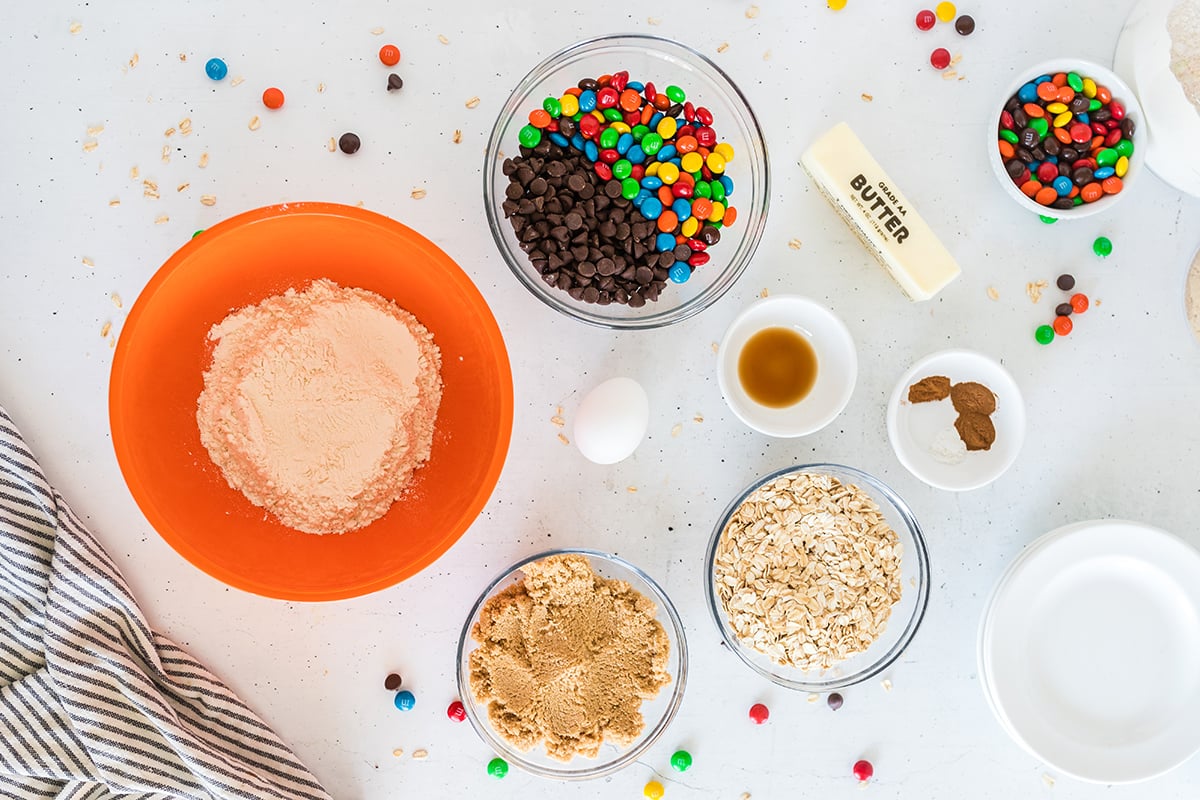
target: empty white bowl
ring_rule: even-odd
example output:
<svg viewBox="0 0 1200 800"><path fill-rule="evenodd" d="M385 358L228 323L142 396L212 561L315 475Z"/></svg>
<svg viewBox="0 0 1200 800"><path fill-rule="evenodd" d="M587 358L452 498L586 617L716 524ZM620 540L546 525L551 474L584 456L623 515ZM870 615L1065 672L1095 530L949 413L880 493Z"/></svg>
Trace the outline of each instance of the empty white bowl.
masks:
<svg viewBox="0 0 1200 800"><path fill-rule="evenodd" d="M758 301L748 307L730 324L718 350L718 382L725 401L736 416L754 430L775 437L796 437L814 433L829 424L845 407L853 392L857 376L857 355L852 336L844 323L827 308L807 298L782 294ZM765 406L751 399L742 386L738 376L738 360L743 348L754 334L772 327L786 327L806 338L817 356L817 376L811 390L795 404L779 408Z"/></svg>
<svg viewBox="0 0 1200 800"><path fill-rule="evenodd" d="M985 486L1000 477L1016 460L1024 440L1026 424L1024 403L1019 387L1006 369L993 359L970 350L945 350L923 357L901 377L892 394L887 408L887 426L890 441L898 459L913 475L933 487L951 491L967 491ZM949 399L914 404L908 401L908 390L911 385L929 376L946 376L952 383L975 382L985 385L996 395L996 409L991 418L997 435L989 450L966 451L959 462L951 463L936 456L932 447L939 436L949 436L958 415Z"/></svg>

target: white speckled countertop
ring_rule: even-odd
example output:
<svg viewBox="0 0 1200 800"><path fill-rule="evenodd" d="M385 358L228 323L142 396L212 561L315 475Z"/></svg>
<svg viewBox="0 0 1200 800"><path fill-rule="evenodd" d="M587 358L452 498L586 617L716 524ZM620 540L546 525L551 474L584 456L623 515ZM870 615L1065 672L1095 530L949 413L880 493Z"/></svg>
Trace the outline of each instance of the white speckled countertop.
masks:
<svg viewBox="0 0 1200 800"><path fill-rule="evenodd" d="M1183 316L1185 270L1200 242L1200 203L1148 175L1115 210L1083 221L1046 226L1017 208L994 183L984 150L991 109L1015 68L1061 54L1108 63L1131 1L971 7L979 28L965 40L945 24L924 35L911 22L918 7L853 0L838 14L818 2L758 1L759 16L747 18L748 2L605 4L576 9L544 2L344 2L112 2L4 3L0 9L0 178L0 396L59 487L118 562L153 624L191 650L274 726L337 798L440 797L636 797L652 775L665 775L668 798L863 798L849 770L860 756L876 764L870 796L905 798L1185 798L1200 793L1200 759L1148 784L1106 789L1061 778L1050 788L1044 767L1009 740L988 710L976 673L975 640L980 613L994 580L1023 545L1064 522L1112 516L1144 520L1200 545L1200 428L1189 410L1200 407L1200 350ZM183 561L146 523L122 482L110 444L106 400L112 349L99 332L108 321L119 334L124 312L157 267L198 228L259 205L304 198L364 204L424 232L461 264L487 297L506 336L514 369L517 420L506 468L484 514L442 560L401 585L352 601L307 605L263 599L224 586ZM770 218L755 260L729 295L701 315L667 330L618 334L584 327L534 301L503 265L484 223L479 181L486 135L510 88L544 55L587 34L647 30L684 41L715 59L746 92L766 132L773 178ZM468 727L447 722L458 632L478 590L506 564L548 546L587 546L616 552L657 577L679 608L689 637L691 672L681 712L666 735L637 765L599 782L563 786L514 772L499 783L484 773L490 752ZM887 678L848 690L838 713L762 681L723 648L703 602L703 548L722 507L745 483L780 466L814 460L842 462L877 474L908 500L925 529L933 567L932 598L922 630ZM733 417L718 395L712 346L737 312L764 291L803 293L829 305L845 320L859 345L860 381L846 411L823 432L792 442L753 434ZM1002 360L1021 386L1030 412L1027 441L1012 471L989 487L960 495L930 489L903 470L887 443L883 407L895 381L920 355L949 346L975 348ZM850 122L961 263L964 274L930 303L910 305L861 247L796 164L809 140L843 118ZM603 379L625 373L645 385L651 402L650 434L633 458L611 467L594 466L559 441L550 418L561 404L569 420L583 392ZM1096 302L1068 339L1040 348L1031 330L1052 318L1055 289L1033 305L1024 286L1068 269ZM386 40L401 47L404 90L388 97L375 53ZM408 715L395 711L381 681L392 669L402 672L419 705ZM928 67L928 52L941 44L962 55L958 80L945 80ZM326 141L346 130L357 131L366 144L354 160L326 152ZM223 54L241 86L214 85L202 74L205 59ZM289 93L284 111L267 115L258 97L271 84ZM678 746L692 751L695 767L672 775L667 759ZM745 710L759 700L773 709L769 726L752 727ZM161 200L145 199L133 167L160 184ZM1093 257L1090 242L1101 232L1115 243L1108 260ZM194 121L191 137L162 138L184 116ZM86 130L100 124L97 149L83 152Z"/></svg>

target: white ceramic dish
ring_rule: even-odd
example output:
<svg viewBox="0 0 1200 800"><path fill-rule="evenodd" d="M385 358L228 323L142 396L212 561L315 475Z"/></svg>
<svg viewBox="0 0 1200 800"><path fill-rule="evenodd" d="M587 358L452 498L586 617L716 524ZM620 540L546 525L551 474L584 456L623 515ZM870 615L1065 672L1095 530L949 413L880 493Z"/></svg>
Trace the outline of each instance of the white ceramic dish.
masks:
<svg viewBox="0 0 1200 800"><path fill-rule="evenodd" d="M966 350L947 350L931 354L919 360L900 379L893 390L887 409L887 425L889 438L898 460L915 476L933 487L951 491L967 491L985 486L1000 477L1015 462L1023 443L1026 425L1024 402L1019 388L1012 376L996 361L977 352ZM950 399L914 404L908 401L908 387L924 378L937 375L948 377L952 383L974 381L989 387L997 395L996 410L991 416L996 432L996 439L989 450L966 452L959 463L948 463L936 457L930 448L939 434L952 429L957 416Z"/></svg>
<svg viewBox="0 0 1200 800"><path fill-rule="evenodd" d="M750 427L764 434L779 437L796 437L814 433L829 424L845 407L853 392L857 377L857 356L853 338L844 323L827 308L812 300L800 296L780 295L758 301L746 308L727 329L718 351L718 381L723 397L735 415ZM816 382L804 398L789 407L773 408L758 404L747 395L738 378L738 360L742 349L755 333L770 327L787 327L804 336L814 348L818 361Z"/></svg>
<svg viewBox="0 0 1200 800"><path fill-rule="evenodd" d="M1006 731L1027 751L1063 774L1098 783L1127 783L1149 779L1176 767L1200 749L1200 553L1172 535L1140 523L1108 520L1079 523L1053 531L1027 547L999 580L981 622L978 652L981 680L990 705Z"/></svg>
<svg viewBox="0 0 1200 800"><path fill-rule="evenodd" d="M1188 100L1182 86L1170 69L1171 41L1166 19L1177 0L1141 0L1130 13L1118 41L1114 58L1114 69L1126 78L1136 92L1146 118L1147 149L1146 162L1149 169L1169 184L1182 191L1200 198L1200 156L1194 144L1200 140L1200 113Z"/></svg>
<svg viewBox="0 0 1200 800"><path fill-rule="evenodd" d="M990 116L985 127L988 157L995 177L1008 195L1023 208L1040 215L1060 219L1077 219L1089 216L1111 208L1128 194L1141 175L1146 157L1147 143L1143 114L1136 95L1122 79L1109 69L1094 62L1076 58L1058 58L1018 70L1012 81L989 109ZM1124 105L1127 117L1133 120L1136 127L1132 139L1135 145L1128 172L1123 179L1123 189L1119 194L1106 196L1093 203L1086 203L1070 209L1055 209L1041 205L1023 194L1007 173L997 146L997 128L1000 115L1005 103L1024 84L1042 75L1071 71L1085 77L1091 77L1099 84L1109 88L1113 96Z"/></svg>

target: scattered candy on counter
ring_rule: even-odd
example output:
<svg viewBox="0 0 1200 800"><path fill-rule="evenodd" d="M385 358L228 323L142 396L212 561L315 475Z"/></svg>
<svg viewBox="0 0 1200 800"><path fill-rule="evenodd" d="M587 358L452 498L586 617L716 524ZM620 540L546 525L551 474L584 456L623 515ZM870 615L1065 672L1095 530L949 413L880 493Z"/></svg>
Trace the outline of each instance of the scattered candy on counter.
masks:
<svg viewBox="0 0 1200 800"><path fill-rule="evenodd" d="M1054 224L1058 221L1056 217L1049 216L1045 215L1039 215L1039 219L1046 224Z"/></svg>
<svg viewBox="0 0 1200 800"><path fill-rule="evenodd" d="M650 800L660 800L664 795L664 788L661 783L652 780L645 784L643 791L643 795Z"/></svg>
<svg viewBox="0 0 1200 800"><path fill-rule="evenodd" d="M945 0L936 5L935 12L940 22L949 22L954 19L957 13L956 6L951 2Z"/></svg>
<svg viewBox="0 0 1200 800"><path fill-rule="evenodd" d="M463 722L466 718L466 713L464 705L461 701L456 700L451 703L447 709L447 715L449 719L455 722Z"/></svg>
<svg viewBox="0 0 1200 800"><path fill-rule="evenodd" d="M922 31L929 31L935 26L937 19L935 12L925 9L918 12L915 19L917 28Z"/></svg>
<svg viewBox="0 0 1200 800"><path fill-rule="evenodd" d="M1054 329L1049 325L1040 325L1035 331L1035 338L1038 343L1043 345L1047 345L1053 341L1055 337Z"/></svg>
<svg viewBox="0 0 1200 800"><path fill-rule="evenodd" d="M834 11L839 11L845 8L848 0L827 0L827 4L830 9Z"/></svg>
<svg viewBox="0 0 1200 800"><path fill-rule="evenodd" d="M529 122L517 133L522 154L503 163L509 183L502 207L529 258L547 283L587 303L623 303L637 308L656 299L668 281L682 283L712 258L708 250L720 241L720 229L735 224L737 211L727 200L735 188L725 169L735 155L732 145L717 139L712 112L687 100L685 90L672 84L659 92L652 82L633 81L625 70L595 78L585 78L558 97L548 97L529 114ZM579 241L594 235L591 247Z"/></svg>
<svg viewBox="0 0 1200 800"><path fill-rule="evenodd" d="M205 231L205 229L198 229L193 233L191 238L195 238Z"/></svg>
<svg viewBox="0 0 1200 800"><path fill-rule="evenodd" d="M284 93L278 88L272 87L265 90L262 97L262 101L265 106L270 109L278 109L282 107L284 103Z"/></svg>
<svg viewBox="0 0 1200 800"><path fill-rule="evenodd" d="M760 725L765 724L769 717L769 710L766 705L760 703L756 703L749 709L749 717L755 724Z"/></svg>
<svg viewBox="0 0 1200 800"><path fill-rule="evenodd" d="M685 772L691 767L693 762L692 757L688 751L684 750L679 750L672 754L670 761L672 767L679 772Z"/></svg>
<svg viewBox="0 0 1200 800"><path fill-rule="evenodd" d="M379 59L385 65L391 67L397 65L401 59L401 55L400 50L394 45L389 44L382 46L379 52Z"/></svg>
<svg viewBox="0 0 1200 800"><path fill-rule="evenodd" d="M1059 289L1065 291L1069 291L1075 287L1075 280L1073 276L1069 274L1062 274L1056 279L1056 284Z"/></svg>
<svg viewBox="0 0 1200 800"><path fill-rule="evenodd" d="M394 673L390 673L385 679L384 685L386 690L393 691L399 690L402 685L402 677L398 674Z"/></svg>
<svg viewBox="0 0 1200 800"><path fill-rule="evenodd" d="M394 73L388 75L387 84L387 90L391 92L400 90L403 86L403 81L401 77Z"/></svg>
<svg viewBox="0 0 1200 800"><path fill-rule="evenodd" d="M864 759L856 762L853 766L852 773L861 782L868 782L872 777L874 772L872 764L868 761Z"/></svg>
<svg viewBox="0 0 1200 800"><path fill-rule="evenodd" d="M1089 301L1086 295L1079 293L1075 293L1070 299L1069 304L1073 312L1073 313L1080 314L1086 312L1089 306Z"/></svg>
<svg viewBox="0 0 1200 800"><path fill-rule="evenodd" d="M410 711L415 705L415 697L411 691L403 690L396 694L394 704L396 708L402 711Z"/></svg>
<svg viewBox="0 0 1200 800"><path fill-rule="evenodd" d="M361 141L358 135L351 132L346 132L338 139L338 146L341 151L347 155L351 155L357 153L361 146Z"/></svg>
<svg viewBox="0 0 1200 800"><path fill-rule="evenodd" d="M969 15L960 15L955 22L955 30L962 36L969 36L975 31L975 21L973 17Z"/></svg>
<svg viewBox="0 0 1200 800"><path fill-rule="evenodd" d="M495 757L487 764L487 771L489 775L497 779L502 779L507 775L509 767L508 763L503 759L499 757Z"/></svg>
<svg viewBox="0 0 1200 800"><path fill-rule="evenodd" d="M1052 324L1052 328L1057 336L1066 336L1073 330L1073 324L1069 316L1058 316Z"/></svg>
<svg viewBox="0 0 1200 800"><path fill-rule="evenodd" d="M1125 106L1092 78L1074 72L1044 74L1024 84L1009 98L1000 114L998 126L998 146L1006 172L1022 193L1040 205L1063 210L1119 193L1134 150L1134 121L1125 116Z"/></svg>
<svg viewBox="0 0 1200 800"><path fill-rule="evenodd" d="M1093 243L1093 252L1098 256L1103 258L1108 256L1112 253L1113 247L1111 240L1103 236L1099 236Z"/></svg>
<svg viewBox="0 0 1200 800"><path fill-rule="evenodd" d="M1065 302L1058 305L1055 312L1057 316L1068 316L1073 312L1073 308L1069 302Z"/></svg>
<svg viewBox="0 0 1200 800"><path fill-rule="evenodd" d="M213 57L207 61L205 67L205 71L208 77L215 81L219 81L225 78L228 72L228 68L226 64L222 59Z"/></svg>
<svg viewBox="0 0 1200 800"><path fill-rule="evenodd" d="M828 695L827 702L829 708L834 711L838 710L843 706L844 700L840 693L834 692Z"/></svg>
<svg viewBox="0 0 1200 800"><path fill-rule="evenodd" d="M1051 343L1056 336L1065 336L1071 333L1073 326L1072 315L1081 314L1087 311L1090 306L1089 298L1085 294L1076 292L1071 295L1068 301L1058 304L1055 309L1056 319L1049 325L1041 325L1035 331L1035 338L1038 343L1045 345ZM1065 292L1071 292L1075 287L1076 283L1074 277L1069 274L1061 274L1056 281L1057 288Z"/></svg>
<svg viewBox="0 0 1200 800"><path fill-rule="evenodd" d="M932 52L930 58L930 63L935 69L942 70L946 69L950 65L951 59L951 55L947 49L939 47Z"/></svg>

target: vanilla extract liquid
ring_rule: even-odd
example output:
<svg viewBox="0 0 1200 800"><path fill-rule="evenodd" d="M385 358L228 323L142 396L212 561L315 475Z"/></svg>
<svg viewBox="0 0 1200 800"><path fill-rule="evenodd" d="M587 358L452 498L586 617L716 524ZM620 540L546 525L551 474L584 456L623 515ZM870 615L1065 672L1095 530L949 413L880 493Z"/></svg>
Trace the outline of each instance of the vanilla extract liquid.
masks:
<svg viewBox="0 0 1200 800"><path fill-rule="evenodd" d="M814 349L806 337L787 327L770 327L755 333L741 349L738 359L738 379L744 391L755 403L772 408L783 408L795 404L808 395L815 383L818 371L818 360Z"/></svg>

